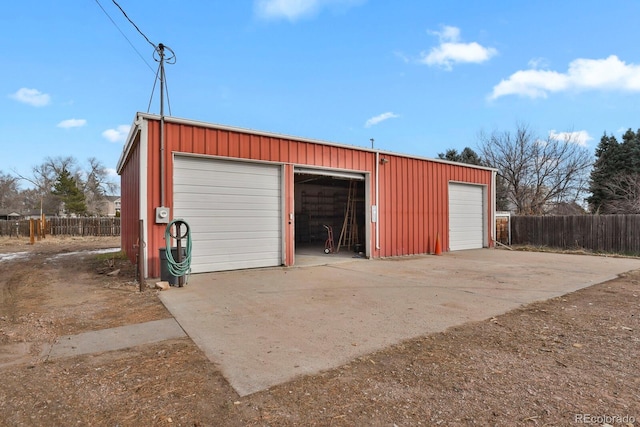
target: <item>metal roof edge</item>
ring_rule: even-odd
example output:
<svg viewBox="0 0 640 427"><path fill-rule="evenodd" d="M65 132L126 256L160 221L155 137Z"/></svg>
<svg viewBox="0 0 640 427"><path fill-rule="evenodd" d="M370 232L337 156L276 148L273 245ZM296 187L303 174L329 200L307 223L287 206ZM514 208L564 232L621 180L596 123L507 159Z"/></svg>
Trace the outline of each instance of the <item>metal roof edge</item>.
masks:
<svg viewBox="0 0 640 427"><path fill-rule="evenodd" d="M353 149L366 152L377 153L381 155L389 155L446 164L461 166L490 171L497 171L496 168L457 162L447 160L407 154L384 150L372 149L365 147L321 140L271 132L238 127L233 126L182 118L170 116L165 116L164 120L171 123L189 125L207 128L237 132L242 133L290 140L343 148ZM160 115L138 112L136 118L151 120L160 120Z"/></svg>
<svg viewBox="0 0 640 427"><path fill-rule="evenodd" d="M135 117L126 140L124 147L119 159L116 167L116 171L119 176L124 166L125 162L133 146L134 141L141 124L140 118L142 118L142 113L136 113Z"/></svg>

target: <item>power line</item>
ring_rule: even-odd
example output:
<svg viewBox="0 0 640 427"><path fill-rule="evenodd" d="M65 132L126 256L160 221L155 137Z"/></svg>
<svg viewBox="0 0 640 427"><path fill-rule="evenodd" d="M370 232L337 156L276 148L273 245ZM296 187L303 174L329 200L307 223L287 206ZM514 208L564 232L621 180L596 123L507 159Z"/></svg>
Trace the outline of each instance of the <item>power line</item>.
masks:
<svg viewBox="0 0 640 427"><path fill-rule="evenodd" d="M155 44L151 42L147 36L141 31L137 25L133 22L122 8L116 1L117 0L112 0L113 3L118 7L125 17L145 39L148 43L156 49L158 48Z"/></svg>
<svg viewBox="0 0 640 427"><path fill-rule="evenodd" d="M112 0L113 4L119 9L124 16L138 32L154 49L153 57L155 61L159 63L159 66L155 76L154 83L147 112L149 111L155 90L156 84L160 80L161 116L163 113L163 98L166 91L167 99L169 105L169 110L171 115L171 109L170 104L164 71L164 64L174 64L176 61L176 56L172 49L166 46L161 43L157 45L151 42L149 38L145 35L119 4L116 0ZM124 33L120 29L115 22L102 6L98 0L95 0L96 2L118 30L125 38L152 71L154 70L146 61L142 55L138 51ZM165 56L165 50L169 52L170 56ZM158 56L156 59L156 53Z"/></svg>
<svg viewBox="0 0 640 427"><path fill-rule="evenodd" d="M98 5L105 14L129 44L132 48L151 71L155 73L155 71L151 65L145 60L144 56L140 53L129 39L125 34L118 26L108 13L100 3L99 0L95 0Z"/></svg>

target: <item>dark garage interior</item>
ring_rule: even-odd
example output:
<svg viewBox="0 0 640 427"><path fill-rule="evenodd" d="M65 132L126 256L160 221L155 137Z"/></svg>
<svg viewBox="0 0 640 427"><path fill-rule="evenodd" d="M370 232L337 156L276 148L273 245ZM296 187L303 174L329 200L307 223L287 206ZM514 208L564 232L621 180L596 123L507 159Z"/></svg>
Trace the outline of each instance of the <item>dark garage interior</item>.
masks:
<svg viewBox="0 0 640 427"><path fill-rule="evenodd" d="M366 238L365 221L365 181L361 180L331 176L312 174L296 173L294 176L295 184L295 238L296 252L315 253L321 254L331 246L327 243L329 232L325 226L331 227L333 236L333 248L332 253L366 253L365 242Z"/></svg>

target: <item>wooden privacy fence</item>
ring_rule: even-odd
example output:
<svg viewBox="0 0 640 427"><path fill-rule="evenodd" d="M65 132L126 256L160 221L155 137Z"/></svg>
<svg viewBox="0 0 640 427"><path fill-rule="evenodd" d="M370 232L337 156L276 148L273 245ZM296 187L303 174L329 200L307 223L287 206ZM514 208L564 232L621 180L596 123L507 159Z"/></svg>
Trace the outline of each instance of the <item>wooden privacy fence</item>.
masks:
<svg viewBox="0 0 640 427"><path fill-rule="evenodd" d="M46 235L63 236L119 236L121 231L120 226L120 218L116 217L99 217L95 218L54 218L46 219L45 224L44 231ZM30 223L32 220L25 220L0 220L0 236L30 236ZM33 220L34 221L39 223L40 220ZM39 225L35 228L39 229Z"/></svg>
<svg viewBox="0 0 640 427"><path fill-rule="evenodd" d="M544 246L567 249L579 248L602 252L640 255L640 215L591 215L569 216L511 216L511 240L513 244Z"/></svg>

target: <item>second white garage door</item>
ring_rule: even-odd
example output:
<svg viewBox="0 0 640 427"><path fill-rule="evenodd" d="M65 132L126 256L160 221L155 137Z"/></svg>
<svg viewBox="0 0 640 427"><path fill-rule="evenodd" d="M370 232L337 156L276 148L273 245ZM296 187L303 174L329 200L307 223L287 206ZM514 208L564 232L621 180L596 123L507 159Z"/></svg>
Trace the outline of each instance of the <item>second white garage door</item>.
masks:
<svg viewBox="0 0 640 427"><path fill-rule="evenodd" d="M449 247L450 251L480 248L484 246L485 231L484 208L484 187L476 185L463 184L457 183L449 183Z"/></svg>
<svg viewBox="0 0 640 427"><path fill-rule="evenodd" d="M182 218L190 225L192 240L192 272L197 273L282 265L282 209L281 166L273 165L182 156L176 156L174 162L174 218Z"/></svg>

